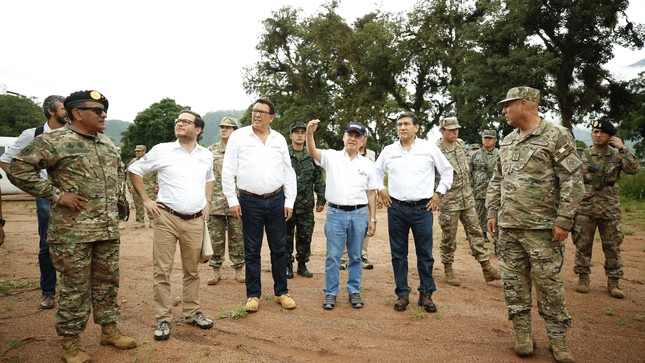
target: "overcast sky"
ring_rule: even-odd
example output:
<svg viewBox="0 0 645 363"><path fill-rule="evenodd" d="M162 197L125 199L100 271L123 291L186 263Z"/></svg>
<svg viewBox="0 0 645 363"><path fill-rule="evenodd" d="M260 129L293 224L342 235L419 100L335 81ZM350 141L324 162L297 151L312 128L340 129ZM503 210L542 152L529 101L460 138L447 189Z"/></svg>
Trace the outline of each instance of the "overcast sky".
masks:
<svg viewBox="0 0 645 363"><path fill-rule="evenodd" d="M262 30L261 22L284 5L303 8L306 16L318 12L325 0L253 0L249 1L167 0L152 1L142 0L80 1L15 0L2 2L0 16L2 39L0 57L0 86L23 95L37 97L40 103L49 94L67 95L78 90L95 89L105 94L110 102L108 118L129 121L153 103L168 97L203 114L210 111L245 108L255 99L255 95L247 95L242 88L242 68L251 66L259 59L255 47ZM376 9L393 12L410 11L416 0L342 0L337 12L351 24L356 18ZM645 58L645 51L631 52L617 49L616 57L607 67L617 72L625 72L623 67ZM645 22L645 1L632 0L628 14L630 20Z"/></svg>

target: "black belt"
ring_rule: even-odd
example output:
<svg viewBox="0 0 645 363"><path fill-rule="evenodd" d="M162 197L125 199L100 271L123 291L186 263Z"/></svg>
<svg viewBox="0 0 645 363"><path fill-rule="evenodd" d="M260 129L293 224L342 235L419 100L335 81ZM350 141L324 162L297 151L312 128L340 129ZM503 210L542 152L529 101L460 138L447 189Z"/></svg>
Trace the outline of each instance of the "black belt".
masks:
<svg viewBox="0 0 645 363"><path fill-rule="evenodd" d="M407 206L413 207L423 205L424 207L428 203L430 199L423 199L416 201L404 201L396 199L391 197L390 199L393 201L398 202Z"/></svg>
<svg viewBox="0 0 645 363"><path fill-rule="evenodd" d="M363 208L364 207L366 207L366 204L357 205L353 206L345 206L337 205L332 203L328 203L329 207L343 210L347 211L351 211Z"/></svg>
<svg viewBox="0 0 645 363"><path fill-rule="evenodd" d="M282 186L273 192L265 194L261 194L263 195L253 193L240 189L239 192L246 195L258 198L265 199L271 198L279 193L283 190Z"/></svg>
<svg viewBox="0 0 645 363"><path fill-rule="evenodd" d="M157 203L164 206L163 210L182 219L186 220L190 220L198 218L202 216L204 212L200 211L198 212L193 214L187 215L179 213L168 207L162 203Z"/></svg>

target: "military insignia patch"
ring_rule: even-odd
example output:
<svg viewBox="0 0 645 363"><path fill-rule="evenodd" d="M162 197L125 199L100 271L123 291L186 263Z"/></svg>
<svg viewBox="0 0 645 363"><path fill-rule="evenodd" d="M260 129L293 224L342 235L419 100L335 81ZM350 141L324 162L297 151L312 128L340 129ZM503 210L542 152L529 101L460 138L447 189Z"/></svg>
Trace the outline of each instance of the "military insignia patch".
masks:
<svg viewBox="0 0 645 363"><path fill-rule="evenodd" d="M100 92L94 90L90 92L90 97L95 100L100 100L102 96Z"/></svg>

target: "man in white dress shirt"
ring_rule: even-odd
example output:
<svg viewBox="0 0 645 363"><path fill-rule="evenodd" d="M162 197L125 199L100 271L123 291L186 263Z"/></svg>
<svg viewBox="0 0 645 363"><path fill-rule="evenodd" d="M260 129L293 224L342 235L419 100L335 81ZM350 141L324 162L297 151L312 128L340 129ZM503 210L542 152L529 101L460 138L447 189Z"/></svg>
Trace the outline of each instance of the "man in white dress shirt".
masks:
<svg viewBox="0 0 645 363"><path fill-rule="evenodd" d="M276 300L284 309L294 309L296 305L293 299L289 296L287 282L286 223L292 216L297 190L296 175L292 167L287 143L284 136L269 127L275 118L275 107L271 101L261 98L256 101L252 110L252 124L235 131L229 139L224 159L222 173L222 187L233 217L242 219L242 225L244 240L244 255L246 270L246 288L247 300L246 307L249 312L256 312L259 308L259 300L262 294L260 277L261 273L261 250L264 231L266 232L271 258L271 266ZM240 197L235 193L236 181Z"/></svg>
<svg viewBox="0 0 645 363"><path fill-rule="evenodd" d="M360 155L359 150L366 133L365 127L357 122L349 122L343 136L344 150L317 150L313 135L320 121L312 119L307 126L307 150L314 160L326 170L326 189L325 196L328 202L326 221L324 229L327 238L326 249L325 282L323 308L329 310L335 308L337 296L339 292L340 268L341 258L346 245L349 259L348 270L348 280L346 285L350 303L355 308L362 308L364 303L360 295L362 275L361 251L365 235L373 236L376 229L376 191L378 187L372 161Z"/></svg>
<svg viewBox="0 0 645 363"><path fill-rule="evenodd" d="M133 187L151 216L155 218L153 241L153 287L157 326L154 335L155 340L167 340L170 334L173 300L171 293L170 280L176 247L179 243L183 272L182 295L181 299L183 315L187 323L203 329L211 329L214 322L203 315L200 310L199 293L200 280L198 267L204 232L205 220L209 218L210 201L214 187L213 160L212 153L197 143L197 136L203 132L205 124L199 113L189 110L182 110L173 124L177 141L156 145L145 155L129 166L128 170ZM159 191L155 202L148 196L142 178L145 173L157 171Z"/></svg>
<svg viewBox="0 0 645 363"><path fill-rule="evenodd" d="M428 312L436 312L436 307L431 297L436 288L432 274L434 262L432 254L433 240L432 234L433 214L437 209L442 197L452 185L453 167L437 146L416 136L419 129L419 123L416 115L406 111L397 118L397 132L400 140L385 147L376 162L376 175L379 182L379 198L378 209L385 205L388 209L388 228L397 299L394 305L395 311L405 311L409 303L410 288L408 282L408 240L409 230L413 233L417 258L417 268L420 280L418 305ZM435 167L441 175L440 182L435 191ZM383 180L387 172L389 190L384 187Z"/></svg>

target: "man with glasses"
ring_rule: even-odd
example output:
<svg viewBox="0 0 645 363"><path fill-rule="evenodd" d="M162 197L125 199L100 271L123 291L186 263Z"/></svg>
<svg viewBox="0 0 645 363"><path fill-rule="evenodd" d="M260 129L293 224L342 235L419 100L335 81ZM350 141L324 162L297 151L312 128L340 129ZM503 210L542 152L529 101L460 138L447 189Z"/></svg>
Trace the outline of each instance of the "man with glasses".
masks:
<svg viewBox="0 0 645 363"><path fill-rule="evenodd" d="M52 204L49 222L48 238L53 265L61 275L59 304L55 320L57 334L63 337L63 358L68 362L80 362L91 361L90 357L80 346L79 335L85 328L92 310L94 322L102 326L100 338L100 345L112 345L120 349L130 349L136 347L136 341L122 334L116 326L116 321L120 311L117 296L119 284L119 258L120 244L116 190L124 178L123 165L112 141L103 134L109 101L100 92L93 90L74 92L63 101L71 121L68 126L41 135L33 140L13 158L8 168L11 182L31 195L49 200ZM48 169L48 179L42 179L40 175L40 169Z"/></svg>
<svg viewBox="0 0 645 363"><path fill-rule="evenodd" d="M141 199L135 191L128 177L128 188L133 197L133 200L136 212L136 223L135 228L145 228L145 209ZM153 172L146 174L143 178L143 182L149 197L152 199L156 199L156 193L158 192L157 179L157 172ZM135 150L135 157L128 164L128 168L135 162L139 160L146 155L147 147L144 145L136 145ZM154 227L154 218L148 213L149 225L150 229Z"/></svg>
<svg viewBox="0 0 645 363"><path fill-rule="evenodd" d="M200 311L199 292L200 279L198 267L204 232L205 222L208 218L211 198L214 186L213 163L212 153L197 143L197 138L203 131L205 124L199 113L189 110L182 110L174 123L174 130L177 140L172 142L157 144L143 157L131 165L128 171L135 191L141 198L148 211L156 220L153 237L153 290L157 324L154 334L154 339L160 341L169 339L172 316L173 301L170 282L176 247L179 243L183 271L181 304L185 322L203 329L211 329L214 323ZM159 190L156 201L151 199L144 186L143 175L154 171L158 172Z"/></svg>
<svg viewBox="0 0 645 363"><path fill-rule="evenodd" d="M36 208L38 221L39 245L38 263L40 270L40 285L42 293L39 308L44 309L49 309L55 306L54 298L56 291L56 271L52 263L49 251L49 244L47 241L47 237L50 209L50 204L49 200L42 198L36 198ZM0 167L6 172L11 159L38 135L63 127L70 120L63 104L65 97L57 95L50 95L43 101L43 111L48 121L43 125L23 131L14 144L5 151L0 158ZM47 179L47 170L41 170L41 177Z"/></svg>
<svg viewBox="0 0 645 363"><path fill-rule="evenodd" d="M287 285L286 222L291 219L297 191L296 175L292 167L286 140L281 134L271 129L270 125L275 118L275 107L271 101L262 98L255 101L252 111L252 124L235 131L229 139L223 165L222 176L222 186L233 218L241 218L244 238L244 254L246 269L246 288L247 300L246 307L250 313L259 310L259 300L262 294L260 277L261 271L261 249L264 231L266 232L268 244L271 252L271 265L276 302L286 309L294 309L297 305L289 295ZM239 190L239 198L236 192L236 185Z"/></svg>

